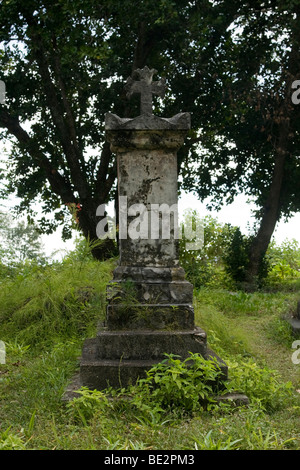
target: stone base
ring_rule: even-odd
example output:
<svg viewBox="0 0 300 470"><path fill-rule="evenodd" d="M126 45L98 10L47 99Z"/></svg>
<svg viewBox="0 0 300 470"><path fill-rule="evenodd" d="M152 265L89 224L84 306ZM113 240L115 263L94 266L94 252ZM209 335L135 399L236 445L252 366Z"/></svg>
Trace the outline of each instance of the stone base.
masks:
<svg viewBox="0 0 300 470"><path fill-rule="evenodd" d="M146 372L156 364L166 359L166 354L173 354L184 360L188 358L190 353L196 353L206 358L215 357L223 373L222 379L227 380L227 365L211 351L207 347L206 333L194 324L193 293L193 286L185 278L184 270L178 266L147 266L127 266L119 265L114 272L113 280L107 285L107 297L108 303L104 325L100 328L96 337L85 341L81 358L79 379L81 384L91 389L122 388L135 384L138 379L146 376Z"/></svg>
<svg viewBox="0 0 300 470"><path fill-rule="evenodd" d="M300 336L300 301L298 301L297 304L297 308L295 313L291 316L288 315L288 316L283 317L290 325L291 326L292 334L297 337Z"/></svg>
<svg viewBox="0 0 300 470"><path fill-rule="evenodd" d="M98 332L96 338L86 340L83 349L82 358L88 360L91 358L109 360L125 360L130 359L147 360L161 360L165 358L164 353L180 355L179 356L184 359L188 356L188 352L205 354L206 350L206 333L200 328L197 327L192 330L179 331L154 331L150 330L114 331L107 330L104 328Z"/></svg>
<svg viewBox="0 0 300 470"><path fill-rule="evenodd" d="M138 379L146 376L146 371L166 358L165 353L178 355L182 361L189 357L189 353L197 353L208 359L215 357L223 373L222 379L227 380L227 365L212 351L206 347L206 333L198 327L193 330L181 331L147 331L143 330L127 331L105 331L99 332L96 338L86 340L83 349L80 366L80 383L92 389L104 389L110 386L114 388L123 388L134 384Z"/></svg>
<svg viewBox="0 0 300 470"><path fill-rule="evenodd" d="M107 287L107 296L108 302L106 320L106 325L109 330L139 330L143 329L158 330L190 330L194 328L193 292L193 285L184 279L184 270L179 267L138 267L118 266L114 272L114 277Z"/></svg>
<svg viewBox="0 0 300 470"><path fill-rule="evenodd" d="M119 329L136 330L142 329L161 330L170 329L174 330L191 329L194 325L194 311L192 305L186 304L144 304L128 305L120 304L118 305L109 305L107 308L107 313L106 326L111 330Z"/></svg>
<svg viewBox="0 0 300 470"><path fill-rule="evenodd" d="M166 359L165 354L175 354L182 360L188 359L190 353L196 353L208 359L216 356L212 351L208 350L206 334L201 328L195 326L194 320L193 297L193 285L185 280L184 270L179 267L166 267L118 266L114 272L113 281L107 285L107 295L108 303L105 322L95 338L86 340L83 348L80 366L80 383L92 389L123 388L133 384L139 379L146 376L146 371L156 364ZM218 364L223 372L223 379L227 380L227 366L221 359L217 357Z"/></svg>
<svg viewBox="0 0 300 470"><path fill-rule="evenodd" d="M233 406L233 408L238 407L243 407L248 406L250 402L248 397L244 394L239 392L235 392L231 393L228 393L224 395L221 395L213 397L217 403L225 403ZM68 385L62 398L63 401L67 403L75 398L79 398L80 396L78 392L82 385L80 381L80 374L76 374ZM130 395L127 399L130 400Z"/></svg>
<svg viewBox="0 0 300 470"><path fill-rule="evenodd" d="M286 316L282 318L289 323L291 327L292 333L295 337L296 337L300 336L300 320L298 317Z"/></svg>
<svg viewBox="0 0 300 470"><path fill-rule="evenodd" d="M138 379L145 377L148 370L160 361L134 360L115 361L109 360L105 360L89 361L82 358L79 373L75 375L66 390L63 399L70 400L78 396L77 390L84 386L94 390L103 390L111 386L114 389L125 388L130 385L134 385ZM223 373L221 379L226 381L228 372L226 363L211 350L207 350L206 359L216 358L219 366Z"/></svg>

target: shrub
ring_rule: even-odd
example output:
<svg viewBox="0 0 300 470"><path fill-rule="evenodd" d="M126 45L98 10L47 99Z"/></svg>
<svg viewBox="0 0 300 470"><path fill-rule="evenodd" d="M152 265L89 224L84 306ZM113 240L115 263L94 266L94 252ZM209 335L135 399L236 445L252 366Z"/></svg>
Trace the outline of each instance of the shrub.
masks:
<svg viewBox="0 0 300 470"><path fill-rule="evenodd" d="M263 367L259 367L253 359L249 358L250 359L235 361L231 360L227 361L229 367L230 377L230 381L229 385L230 391L237 390L246 394L251 402L256 404L267 411L273 411L282 407L293 394L293 387L291 382L283 383L276 371L268 368L267 366Z"/></svg>
<svg viewBox="0 0 300 470"><path fill-rule="evenodd" d="M14 433L10 432L10 428L8 428L8 429L1 433L0 434L0 450L25 450L25 444L22 438Z"/></svg>
<svg viewBox="0 0 300 470"><path fill-rule="evenodd" d="M242 234L239 228L235 228L231 241L225 249L223 258L226 272L229 274L235 283L237 288L243 289L247 280L247 274L249 263L250 252L253 236L247 236ZM260 261L259 271L257 279L257 285L261 286L268 274L269 268L268 258L264 255Z"/></svg>
<svg viewBox="0 0 300 470"><path fill-rule="evenodd" d="M171 410L186 413L198 410L208 402L214 402L213 398L216 392L216 388L220 383L220 378L222 374L218 364L215 359L207 360L200 355L190 353L189 357L182 362L176 355L166 354L166 359L151 368L147 373L147 378L139 380L136 390L136 404L143 402L155 406L163 410Z"/></svg>
<svg viewBox="0 0 300 470"><path fill-rule="evenodd" d="M109 403L108 399L105 393L97 390L90 390L86 387L81 387L77 392L80 396L75 398L67 404L67 411L70 416L77 422L85 424L97 413L103 412L108 407Z"/></svg>
<svg viewBox="0 0 300 470"><path fill-rule="evenodd" d="M267 251L267 256L270 267L267 279L267 286L272 288L277 287L281 288L284 286L290 286L298 280L300 279L300 250L298 242L295 240L285 240L279 246L274 242L271 243Z"/></svg>
<svg viewBox="0 0 300 470"><path fill-rule="evenodd" d="M234 228L229 224L222 224L211 216L207 216L202 219L195 210L189 210L184 212L184 220L181 226L183 234L180 240L180 263L186 273L187 278L195 287L199 287L214 284L227 285L227 280L224 275L223 257L224 249L231 240ZM193 250L189 249L187 243L193 241L197 249ZM190 234L185 229L186 226L193 228L195 234ZM194 235L194 240L189 239L190 235Z"/></svg>

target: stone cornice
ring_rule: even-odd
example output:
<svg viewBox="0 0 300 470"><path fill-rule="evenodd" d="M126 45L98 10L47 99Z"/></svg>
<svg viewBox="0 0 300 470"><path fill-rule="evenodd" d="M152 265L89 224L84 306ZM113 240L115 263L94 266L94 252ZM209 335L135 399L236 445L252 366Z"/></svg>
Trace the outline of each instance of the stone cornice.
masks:
<svg viewBox="0 0 300 470"><path fill-rule="evenodd" d="M125 118L121 118L113 113L106 113L105 118L105 129L108 130L189 130L191 127L191 120L190 113L184 112L186 113L180 113L170 118L164 118L160 117L150 114L144 114L134 118L130 119Z"/></svg>

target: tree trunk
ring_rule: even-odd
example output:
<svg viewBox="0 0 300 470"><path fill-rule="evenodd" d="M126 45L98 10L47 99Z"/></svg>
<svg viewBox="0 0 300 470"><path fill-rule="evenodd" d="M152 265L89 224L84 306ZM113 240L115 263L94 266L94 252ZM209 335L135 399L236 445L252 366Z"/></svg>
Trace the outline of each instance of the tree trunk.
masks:
<svg viewBox="0 0 300 470"><path fill-rule="evenodd" d="M263 209L263 214L258 232L253 240L250 250L250 257L247 272L247 285L248 289L253 290L257 282L259 276L263 258L267 250L277 222L280 217L280 202L286 157L289 152L289 135L293 130L294 119L293 115L295 111L291 99L291 94L292 84L299 73L299 59L300 61L299 46L300 14L300 7L298 6L294 9L297 14L294 25L292 36L292 45L288 60L287 69L283 70L285 81L285 98L275 117L276 109L273 117L274 121L278 126L277 131L277 138L274 143L274 157L275 161L272 179L266 203Z"/></svg>
<svg viewBox="0 0 300 470"><path fill-rule="evenodd" d="M272 180L267 200L263 209L263 213L259 229L254 239L250 248L250 254L249 263L246 276L246 289L253 290L256 285L259 277L263 259L271 240L277 222L280 216L280 195L281 193L285 162L287 153L289 129L290 125L290 119L285 112L282 112L280 117L278 142L275 149L275 162ZM284 107L286 111L290 108L289 104Z"/></svg>
<svg viewBox="0 0 300 470"><path fill-rule="evenodd" d="M94 258L100 261L103 261L117 255L117 248L116 244L114 240L110 238L99 239L97 232L97 224L103 220L105 216L96 216L97 208L94 200L92 200L82 206L78 212L77 212L79 228L84 236L91 244L91 252Z"/></svg>

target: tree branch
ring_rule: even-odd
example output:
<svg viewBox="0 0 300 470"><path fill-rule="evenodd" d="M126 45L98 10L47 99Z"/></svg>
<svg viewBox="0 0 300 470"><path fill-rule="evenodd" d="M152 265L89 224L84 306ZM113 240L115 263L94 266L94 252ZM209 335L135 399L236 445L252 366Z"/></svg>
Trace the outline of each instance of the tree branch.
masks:
<svg viewBox="0 0 300 470"><path fill-rule="evenodd" d="M51 187L54 192L61 197L63 203L73 202L75 198L70 186L65 179L51 164L47 157L42 153L40 151L37 146L26 131L21 127L18 118L12 116L5 110L0 107L0 127L6 128L10 134L14 135L22 146L31 156L38 166L44 170L47 178Z"/></svg>
<svg viewBox="0 0 300 470"><path fill-rule="evenodd" d="M53 46L53 62L55 74L57 78L62 98L64 108L66 115L66 124L68 128L71 142L73 145L78 160L81 164L84 170L85 168L85 164L84 159L82 153L79 148L78 143L75 119L68 99L62 71L61 62L59 55L57 52L57 45L56 38L53 34L52 42Z"/></svg>
<svg viewBox="0 0 300 470"><path fill-rule="evenodd" d="M113 155L110 149L110 144L107 142L105 142L102 150L100 163L97 174L96 179L95 191L96 195L101 196L103 200L107 199L112 186L117 176L117 169L116 158L114 161L113 165L110 169L108 164L112 161Z"/></svg>
<svg viewBox="0 0 300 470"><path fill-rule="evenodd" d="M58 73L58 81L60 85L60 92L67 117L66 122L63 114L63 110L57 96L57 91L51 77L46 53L43 44L43 40L39 32L36 32L37 28L36 20L32 17L27 17L26 20L29 27L27 33L31 40L36 46L32 50L39 69L43 88L54 123L59 133L62 146L70 169L72 181L80 196L81 200L85 200L89 194L89 190L86 176L82 170L80 162L82 156L78 148L74 121L69 104L66 97L65 88L61 77L59 64L56 59L55 73Z"/></svg>
<svg viewBox="0 0 300 470"><path fill-rule="evenodd" d="M61 138L61 143L68 163L75 188L77 189L81 199L86 199L88 195L88 189L86 180L81 168L78 156L78 148L76 152L76 135L72 135L72 131L69 130L65 123L61 109L57 98L56 91L51 79L47 62L41 47L36 53L36 60L37 60L48 104L54 123L56 126Z"/></svg>

